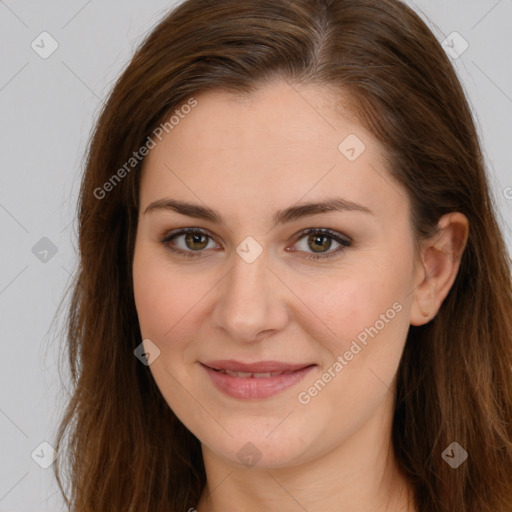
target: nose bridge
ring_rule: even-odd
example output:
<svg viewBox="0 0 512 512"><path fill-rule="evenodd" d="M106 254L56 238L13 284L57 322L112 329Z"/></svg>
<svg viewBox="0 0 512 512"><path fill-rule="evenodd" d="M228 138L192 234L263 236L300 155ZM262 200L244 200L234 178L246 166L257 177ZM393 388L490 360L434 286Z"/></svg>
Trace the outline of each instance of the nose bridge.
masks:
<svg viewBox="0 0 512 512"><path fill-rule="evenodd" d="M224 281L222 291L215 308L214 316L216 323L230 333L232 338L239 341L255 341L260 331L277 330L283 327L286 323L288 314L279 289L279 283L267 266L269 262L264 250L254 261L250 262L238 254L233 255L233 267Z"/></svg>

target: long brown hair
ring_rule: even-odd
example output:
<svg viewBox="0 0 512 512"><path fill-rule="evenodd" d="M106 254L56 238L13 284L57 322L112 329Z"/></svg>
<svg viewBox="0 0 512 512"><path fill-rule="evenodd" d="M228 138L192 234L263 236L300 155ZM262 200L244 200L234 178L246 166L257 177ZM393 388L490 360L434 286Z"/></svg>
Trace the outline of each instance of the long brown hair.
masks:
<svg viewBox="0 0 512 512"><path fill-rule="evenodd" d="M277 77L293 83L317 84L348 92L355 116L387 147L390 171L403 185L410 196L412 221L418 239L434 232L439 216L456 210L466 215L470 225L469 239L455 283L436 317L425 326L411 327L398 371L392 442L399 464L412 486L419 512L510 512L512 506L512 301L510 263L495 215L478 138L470 108L448 57L420 17L399 0L187 0L168 14L147 37L116 84L99 117L90 145L79 200L79 266L69 308L67 346L74 390L58 432L56 476L71 511L182 512L197 504L206 480L199 441L179 421L164 400L147 367L133 355L141 340L132 287L132 261L138 213L138 189L142 159L126 167L126 162L144 145L155 128L198 92L214 88L245 95ZM441 455L455 441L469 453L466 462L454 470ZM64 466L69 477L69 489L63 484Z"/></svg>

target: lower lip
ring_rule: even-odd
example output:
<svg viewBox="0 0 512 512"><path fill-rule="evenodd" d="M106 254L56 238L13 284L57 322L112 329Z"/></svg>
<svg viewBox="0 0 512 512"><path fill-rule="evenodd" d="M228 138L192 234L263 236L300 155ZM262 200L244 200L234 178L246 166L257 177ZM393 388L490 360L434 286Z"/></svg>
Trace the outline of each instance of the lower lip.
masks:
<svg viewBox="0 0 512 512"><path fill-rule="evenodd" d="M204 365L201 365L207 372L217 389L234 398L251 399L263 399L274 395L298 383L313 369L314 365L306 367L291 373L286 373L271 377L261 378L247 377L249 378L235 377L231 376L219 371L214 370Z"/></svg>

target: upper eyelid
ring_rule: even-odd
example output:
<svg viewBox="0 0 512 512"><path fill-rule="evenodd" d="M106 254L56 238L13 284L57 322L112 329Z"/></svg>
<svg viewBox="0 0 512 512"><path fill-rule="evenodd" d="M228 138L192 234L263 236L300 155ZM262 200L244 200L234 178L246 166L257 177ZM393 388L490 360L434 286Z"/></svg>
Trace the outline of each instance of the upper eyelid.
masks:
<svg viewBox="0 0 512 512"><path fill-rule="evenodd" d="M169 240L175 237L187 234L191 232L194 233L198 233L206 235L212 239L216 241L216 236L208 230L203 228L180 228L178 229L169 231L165 233L162 237L163 241Z"/></svg>

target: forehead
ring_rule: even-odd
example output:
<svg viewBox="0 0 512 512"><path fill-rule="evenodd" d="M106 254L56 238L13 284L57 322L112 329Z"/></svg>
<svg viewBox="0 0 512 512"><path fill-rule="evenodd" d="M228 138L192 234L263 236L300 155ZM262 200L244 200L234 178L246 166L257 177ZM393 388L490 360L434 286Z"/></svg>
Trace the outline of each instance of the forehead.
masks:
<svg viewBox="0 0 512 512"><path fill-rule="evenodd" d="M372 203L373 210L394 208L394 201L403 200L395 187L389 185L391 177L385 175L385 148L346 111L339 106L348 98L339 97L337 101L331 90L317 85L291 85L281 80L242 97L216 90L202 92L194 96L198 104L186 114L182 114L179 121L146 157L141 185L141 205L167 195L182 199L198 199L215 203L216 209L232 210L253 208L253 213L271 204L276 207L287 206L302 199L309 201L323 198L337 194L355 202Z"/></svg>
<svg viewBox="0 0 512 512"><path fill-rule="evenodd" d="M196 138L200 150L220 150L239 149L243 146L257 150L272 147L268 143L273 141L275 146L285 151L288 144L302 144L309 152L314 145L323 150L337 149L336 143L345 128L360 132L362 139L371 136L357 122L352 114L347 96L334 94L333 89L318 85L294 85L277 79L272 83L261 87L252 93L234 94L219 90L203 91L196 95L197 106L180 122L180 126L173 129L176 145L183 139Z"/></svg>

